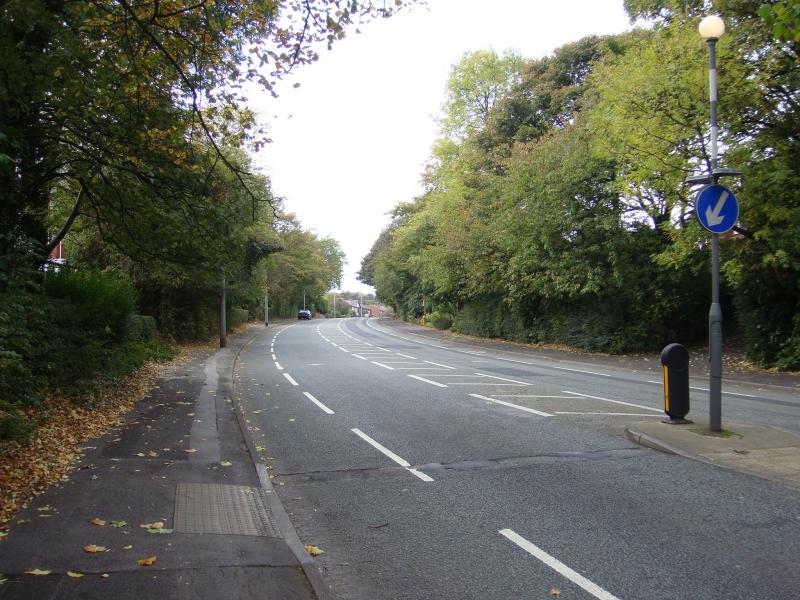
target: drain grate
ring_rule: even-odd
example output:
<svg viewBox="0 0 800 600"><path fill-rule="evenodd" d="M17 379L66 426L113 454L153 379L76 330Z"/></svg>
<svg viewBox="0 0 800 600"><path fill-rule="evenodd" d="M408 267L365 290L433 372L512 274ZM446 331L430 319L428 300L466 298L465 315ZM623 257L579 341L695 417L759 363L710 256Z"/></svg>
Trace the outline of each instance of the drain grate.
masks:
<svg viewBox="0 0 800 600"><path fill-rule="evenodd" d="M269 507L263 489L243 486L212 484L177 483L174 518L174 528L176 532L187 533L242 535L276 537L282 537Z"/></svg>

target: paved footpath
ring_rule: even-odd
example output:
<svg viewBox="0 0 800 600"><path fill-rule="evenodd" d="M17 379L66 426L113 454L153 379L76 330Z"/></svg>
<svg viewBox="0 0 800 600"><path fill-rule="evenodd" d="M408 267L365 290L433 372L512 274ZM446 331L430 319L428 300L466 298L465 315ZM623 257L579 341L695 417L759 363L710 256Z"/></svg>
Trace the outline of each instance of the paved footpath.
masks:
<svg viewBox="0 0 800 600"><path fill-rule="evenodd" d="M256 450L242 432L246 428L233 397L231 375L236 355L257 331L250 330L229 339L228 349L199 352L186 364L172 368L118 428L86 444L85 453L67 479L36 498L12 520L10 533L0 546L0 599L112 598L116 600L177 599L324 599L327 595L315 564L297 537L263 467L253 462ZM27 574L37 569L50 574Z"/></svg>

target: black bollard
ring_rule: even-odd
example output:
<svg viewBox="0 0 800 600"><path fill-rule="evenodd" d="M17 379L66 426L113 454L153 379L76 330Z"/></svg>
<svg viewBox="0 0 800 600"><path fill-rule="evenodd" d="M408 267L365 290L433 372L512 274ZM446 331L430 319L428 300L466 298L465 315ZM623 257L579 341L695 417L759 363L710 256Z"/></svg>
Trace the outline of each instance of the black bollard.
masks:
<svg viewBox="0 0 800 600"><path fill-rule="evenodd" d="M680 344L672 343L664 348L661 355L661 361L663 372L664 411L667 416L662 422L670 424L686 424L692 422L683 418L689 413L690 407L689 382L689 354L685 347Z"/></svg>

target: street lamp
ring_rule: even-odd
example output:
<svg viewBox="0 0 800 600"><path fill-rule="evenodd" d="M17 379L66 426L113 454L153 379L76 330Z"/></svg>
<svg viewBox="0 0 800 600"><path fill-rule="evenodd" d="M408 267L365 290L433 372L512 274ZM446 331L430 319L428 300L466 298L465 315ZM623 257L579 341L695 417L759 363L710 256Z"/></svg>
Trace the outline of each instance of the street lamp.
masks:
<svg viewBox="0 0 800 600"><path fill-rule="evenodd" d="M721 391L722 369L722 313L719 298L719 233L712 233L712 302L709 313L709 366L710 370L709 391L709 429L714 432L721 432ZM711 150L710 178L712 184L717 184L718 176L715 172L717 168L718 151L717 140L718 136L717 113L716 48L716 43L725 30L724 22L718 15L709 15L702 20L698 27L701 37L707 41L709 49L709 63Z"/></svg>

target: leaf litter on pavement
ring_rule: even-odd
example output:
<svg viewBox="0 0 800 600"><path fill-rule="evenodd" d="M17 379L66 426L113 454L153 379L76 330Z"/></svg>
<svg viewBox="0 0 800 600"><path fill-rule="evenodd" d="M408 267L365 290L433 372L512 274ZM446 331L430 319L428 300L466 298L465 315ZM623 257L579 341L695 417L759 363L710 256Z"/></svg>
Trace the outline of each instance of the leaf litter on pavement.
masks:
<svg viewBox="0 0 800 600"><path fill-rule="evenodd" d="M104 390L89 406L82 406L55 395L36 407L29 408L24 411L29 419L38 425L28 441L0 440L0 523L6 523L33 498L53 484L66 479L85 450L87 441L104 434L113 428L125 425L125 415L153 389L164 369L185 363L191 356L191 346L185 346L178 349L177 357L170 363L148 363L135 373L121 380L118 386ZM38 510L40 519L50 517L48 506Z"/></svg>

